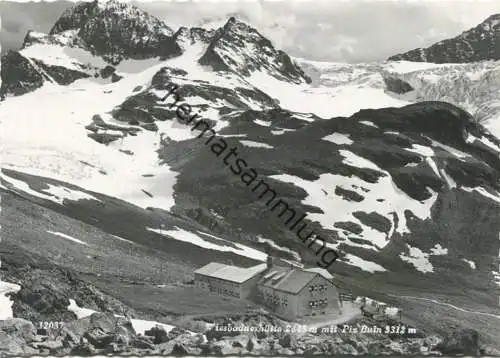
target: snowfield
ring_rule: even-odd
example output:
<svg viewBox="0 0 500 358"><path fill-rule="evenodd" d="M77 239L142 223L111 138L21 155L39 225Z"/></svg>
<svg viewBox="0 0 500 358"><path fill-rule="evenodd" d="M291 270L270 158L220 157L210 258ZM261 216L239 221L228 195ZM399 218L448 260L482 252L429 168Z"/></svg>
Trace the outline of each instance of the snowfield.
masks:
<svg viewBox="0 0 500 358"><path fill-rule="evenodd" d="M7 295L7 294L19 291L21 288L19 285L7 282L0 281L0 320L5 320L13 318L12 305L13 303Z"/></svg>
<svg viewBox="0 0 500 358"><path fill-rule="evenodd" d="M66 87L46 83L43 87L36 91L17 97L12 97L0 104L2 119L0 136L2 141L1 154L3 167L35 175L43 176L74 184L88 190L110 195L130 202L142 207L153 206L168 209L173 204L172 189L176 174L165 165L160 165L156 152L159 146L159 135L145 130L141 136L127 136L119 144L105 146L89 138L83 127L90 124L92 116L97 113L106 113L124 101L137 85L146 85L162 65L151 68L137 75L132 75L117 83L102 85L87 79L79 80ZM118 149L131 150L135 155L127 155ZM141 189L146 190L154 195L153 199L144 194ZM154 179L142 177L145 173L155 175ZM162 185L154 185L160 181Z"/></svg>
<svg viewBox="0 0 500 358"><path fill-rule="evenodd" d="M176 228L176 230L165 230L150 228L145 228L149 231L154 232L163 236L195 245L201 247L212 250L231 252L260 261L265 261L268 255L264 253L247 246L220 238L204 232L200 232L198 233L208 238L204 239L198 235L180 228ZM220 241L220 244L213 243L214 240L219 243Z"/></svg>

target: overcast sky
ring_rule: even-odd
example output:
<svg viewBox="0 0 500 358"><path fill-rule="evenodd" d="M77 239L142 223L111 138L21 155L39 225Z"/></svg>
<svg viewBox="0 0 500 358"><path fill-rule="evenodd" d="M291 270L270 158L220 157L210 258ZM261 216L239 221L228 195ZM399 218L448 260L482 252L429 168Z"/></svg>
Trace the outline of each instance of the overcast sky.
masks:
<svg viewBox="0 0 500 358"><path fill-rule="evenodd" d="M451 1L399 1L325 0L297 1L290 0L276 1L249 1L199 0L194 2L190 1L172 1L138 2L137 5L162 19L175 30L182 25L191 26L225 20L229 15L236 14L245 19L273 42L276 47L285 50L291 55L310 59L349 62L358 62L382 60L394 54L418 47L424 47L443 39L456 36L461 32L475 26L492 14L500 12L500 0L476 1L455 0ZM48 32L63 10L72 4L64 1L31 3L23 3L0 1L0 13L2 17L2 27L0 33L3 54L7 49L15 49L19 47L28 29Z"/></svg>

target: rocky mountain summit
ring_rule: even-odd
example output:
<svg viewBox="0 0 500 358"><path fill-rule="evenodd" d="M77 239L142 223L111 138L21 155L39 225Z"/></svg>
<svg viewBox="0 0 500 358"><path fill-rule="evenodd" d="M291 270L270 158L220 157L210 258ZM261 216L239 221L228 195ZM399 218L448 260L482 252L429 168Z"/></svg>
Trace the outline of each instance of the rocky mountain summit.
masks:
<svg viewBox="0 0 500 358"><path fill-rule="evenodd" d="M456 37L438 42L427 48L418 48L402 54L392 56L387 60L394 61L398 61L402 60L420 62L445 63L465 63L488 60L500 60L500 14L494 14L475 27L464 32Z"/></svg>
<svg viewBox="0 0 500 358"><path fill-rule="evenodd" d="M58 34L70 30L77 30L77 35L88 49L94 54L99 55L115 65L125 58L140 59L154 57L167 58L180 55L181 51L172 36L174 32L164 22L132 5L115 0L107 1L96 0L92 2L83 3L65 11L52 28L49 35Z"/></svg>
<svg viewBox="0 0 500 358"><path fill-rule="evenodd" d="M280 80L290 81L293 83L310 83L311 79L297 66L295 65L287 54L280 50L276 51L270 41L265 38L257 31L243 22L231 17L225 25L217 31L211 42L204 53L199 60L199 64L211 66L215 70L229 70L245 76L249 76L254 72L259 72L268 73Z"/></svg>

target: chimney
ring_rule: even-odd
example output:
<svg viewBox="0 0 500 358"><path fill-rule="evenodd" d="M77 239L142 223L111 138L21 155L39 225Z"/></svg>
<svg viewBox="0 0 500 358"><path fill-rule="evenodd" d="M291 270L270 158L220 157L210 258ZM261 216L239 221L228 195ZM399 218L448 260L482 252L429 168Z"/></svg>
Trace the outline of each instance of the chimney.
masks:
<svg viewBox="0 0 500 358"><path fill-rule="evenodd" d="M267 268L270 269L273 265L273 257L270 255L268 255L267 258Z"/></svg>

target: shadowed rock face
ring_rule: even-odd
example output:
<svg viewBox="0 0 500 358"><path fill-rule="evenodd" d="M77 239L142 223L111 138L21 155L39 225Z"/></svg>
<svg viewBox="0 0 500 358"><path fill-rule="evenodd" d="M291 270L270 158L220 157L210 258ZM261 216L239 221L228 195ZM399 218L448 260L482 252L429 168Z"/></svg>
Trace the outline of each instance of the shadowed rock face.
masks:
<svg viewBox="0 0 500 358"><path fill-rule="evenodd" d="M16 51L10 51L1 58L1 72L2 84L0 90L0 95L10 94L17 95L21 95L25 93L30 92L42 86L45 79L43 75L31 64L29 60L25 58Z"/></svg>
<svg viewBox="0 0 500 358"><path fill-rule="evenodd" d="M393 92L397 94L404 94L408 92L414 91L413 87L409 84L400 79L387 76L383 78L387 88L387 90Z"/></svg>
<svg viewBox="0 0 500 358"><path fill-rule="evenodd" d="M78 4L64 11L60 18L56 22L50 31L50 35L54 35L65 31L74 29L78 29L82 26L91 18L98 12L98 1L93 1L91 2L86 2Z"/></svg>
<svg viewBox="0 0 500 358"><path fill-rule="evenodd" d="M421 48L415 49L408 52L390 57L388 60L393 61L397 61L402 60L418 62L445 63L463 63L487 60L500 60L500 14L496 14L491 16L477 26L465 32L454 38L441 41L425 49Z"/></svg>
<svg viewBox="0 0 500 358"><path fill-rule="evenodd" d="M45 81L51 82L55 82L61 85L67 85L79 79L91 77L88 74L60 66L53 66L47 65L40 61L34 60L30 60L18 52L14 51L10 51L1 58L1 71L2 85L0 89L0 95L12 95L16 96L24 94L41 87Z"/></svg>

